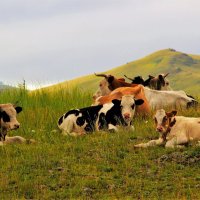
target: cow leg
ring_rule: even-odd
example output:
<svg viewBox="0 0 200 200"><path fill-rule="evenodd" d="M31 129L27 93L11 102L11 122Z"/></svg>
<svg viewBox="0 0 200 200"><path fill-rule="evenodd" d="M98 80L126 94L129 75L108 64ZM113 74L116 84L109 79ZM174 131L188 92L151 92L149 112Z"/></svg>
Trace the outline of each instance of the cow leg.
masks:
<svg viewBox="0 0 200 200"><path fill-rule="evenodd" d="M152 146L161 145L163 144L163 140L164 139L160 138L156 140L152 140L146 143L143 143L139 144L133 146L135 147L144 148Z"/></svg>
<svg viewBox="0 0 200 200"><path fill-rule="evenodd" d="M175 148L175 147L179 148L183 148L184 146L183 145L188 143L189 142L187 137L185 136L181 137L174 137L168 141L167 142L165 146L167 148Z"/></svg>
<svg viewBox="0 0 200 200"><path fill-rule="evenodd" d="M65 135L76 136L79 134L76 132L74 132L74 120L72 119L67 119L63 122L62 129L62 134Z"/></svg>
<svg viewBox="0 0 200 200"><path fill-rule="evenodd" d="M132 125L131 124L130 129L133 131L135 131L135 127Z"/></svg>
<svg viewBox="0 0 200 200"><path fill-rule="evenodd" d="M118 128L112 124L108 124L108 130L111 131L118 131Z"/></svg>

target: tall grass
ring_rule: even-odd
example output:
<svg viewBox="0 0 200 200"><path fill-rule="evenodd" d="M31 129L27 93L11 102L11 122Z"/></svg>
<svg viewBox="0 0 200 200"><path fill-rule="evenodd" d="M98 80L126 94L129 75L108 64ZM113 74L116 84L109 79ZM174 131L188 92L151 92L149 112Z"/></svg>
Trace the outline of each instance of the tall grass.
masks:
<svg viewBox="0 0 200 200"><path fill-rule="evenodd" d="M154 128L153 122L151 118L147 119L147 123L138 118L134 120L136 131L132 132L126 130L122 130L117 133L100 132L76 138L61 135L57 127L57 121L60 116L67 111L73 108L79 108L91 105L91 94L77 89L71 90L65 90L61 89L54 92L49 92L40 90L31 92L24 90L10 90L0 93L0 103L17 103L23 107L23 111L19 114L18 119L21 124L20 129L9 133L11 135L20 135L26 138L34 138L38 143L30 145L8 145L0 148L0 199L200 199L199 186L200 177L199 172L200 163L199 148L190 146L182 150L167 150L161 147L145 149L134 149L134 144L157 137ZM200 116L200 111L198 109L187 111L179 111L187 116Z"/></svg>

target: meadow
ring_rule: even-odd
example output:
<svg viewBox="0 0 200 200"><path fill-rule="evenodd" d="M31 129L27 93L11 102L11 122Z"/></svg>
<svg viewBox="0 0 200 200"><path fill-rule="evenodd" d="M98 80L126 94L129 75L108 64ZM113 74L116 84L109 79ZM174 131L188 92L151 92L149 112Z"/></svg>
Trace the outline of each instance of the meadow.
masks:
<svg viewBox="0 0 200 200"><path fill-rule="evenodd" d="M75 108L79 108L91 105L91 93L77 89L70 90L66 89L58 89L53 92L38 90L31 92L22 89L18 90L8 90L0 93L0 103L16 103L23 107L23 111L18 115L18 121L22 124L19 130L10 132L9 135L19 135L28 139L32 138L36 140L37 144L9 145L0 147L0 199L112 199L200 199L200 147L190 145L183 149L166 149L163 147L154 147L146 149L134 149L135 144L159 137L155 131L154 123L152 118L147 119L147 122L139 118L134 118L135 132L131 132L127 130L122 130L116 133L98 132L80 137L75 137L63 136L57 128L57 120L64 113L70 109ZM179 111L179 114L196 117L200 115L200 108L183 111Z"/></svg>

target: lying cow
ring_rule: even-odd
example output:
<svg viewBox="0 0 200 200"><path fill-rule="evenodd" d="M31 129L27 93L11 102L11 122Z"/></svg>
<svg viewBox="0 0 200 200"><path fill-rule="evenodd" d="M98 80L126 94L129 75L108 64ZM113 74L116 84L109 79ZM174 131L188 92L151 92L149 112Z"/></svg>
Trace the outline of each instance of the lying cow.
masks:
<svg viewBox="0 0 200 200"><path fill-rule="evenodd" d="M146 87L144 87L144 91L146 98L148 101L151 108L152 109L170 108L176 109L179 108L188 108L194 106L196 106L198 103L194 98L187 96L185 92L183 91L163 91L153 90Z"/></svg>
<svg viewBox="0 0 200 200"><path fill-rule="evenodd" d="M95 101L93 105L101 105L107 103L112 102L113 99L121 99L123 95L132 95L137 99L143 99L144 103L142 105L138 106L136 106L136 115L145 116L149 115L150 113L150 107L148 102L144 94L144 90L142 86L140 85L138 85L134 87L121 87L114 90L111 93L107 95L98 97Z"/></svg>
<svg viewBox="0 0 200 200"><path fill-rule="evenodd" d="M25 143L35 143L35 140L32 139L28 140L20 136L13 136L11 137L7 136L7 132L9 131L18 129L20 127L20 123L17 120L16 115L22 111L22 107L16 106L12 104L8 103L9 104L0 104L0 146L7 144L20 143L18 144Z"/></svg>
<svg viewBox="0 0 200 200"><path fill-rule="evenodd" d="M156 131L159 132L160 136L158 140L152 140L146 143L142 143L134 146L135 147L140 147L145 148L150 146L161 145L165 145L166 148L183 147L183 145L187 144L193 141L200 141L200 118L195 118L180 116L176 116L177 111L168 112L164 112L166 111L162 109L159 110L158 109L154 117L156 126Z"/></svg>
<svg viewBox="0 0 200 200"><path fill-rule="evenodd" d="M135 100L133 96L131 95L124 95L121 101L116 99L112 100L112 102L107 104L88 107L80 109L72 110L69 111L62 116L58 121L58 127L62 130L63 134L67 135L76 136L86 134L87 132L91 132L100 130L104 129L113 130L118 130L117 126L121 125L131 127L131 122L133 118L135 111L136 104L137 105L141 105L144 101L141 99Z"/></svg>
<svg viewBox="0 0 200 200"><path fill-rule="evenodd" d="M148 87L152 89L159 90L171 90L171 87L169 85L169 81L165 78L167 77L169 73L165 74L159 74L159 75L155 77L151 75L148 76L150 77L146 80L145 80L140 76L134 77L134 79L132 79L130 78L125 75L124 76L128 79L132 81L132 84L141 84L146 87Z"/></svg>
<svg viewBox="0 0 200 200"><path fill-rule="evenodd" d="M0 137L0 141L5 141L5 137L6 137L8 131L18 129L20 127L20 123L17 121L16 117L17 113L19 113L22 111L22 107L16 106L13 105L13 104L7 103L9 104L0 104Z"/></svg>
<svg viewBox="0 0 200 200"><path fill-rule="evenodd" d="M99 89L97 90L93 96L93 100L97 100L95 99L98 98L98 97L110 94L110 92L117 88L122 87L133 87L137 85L138 84L133 84L125 82L125 79L121 78L119 78L119 79L111 75L101 74L95 74L95 75L100 77L104 77L104 79L100 81L99 85Z"/></svg>

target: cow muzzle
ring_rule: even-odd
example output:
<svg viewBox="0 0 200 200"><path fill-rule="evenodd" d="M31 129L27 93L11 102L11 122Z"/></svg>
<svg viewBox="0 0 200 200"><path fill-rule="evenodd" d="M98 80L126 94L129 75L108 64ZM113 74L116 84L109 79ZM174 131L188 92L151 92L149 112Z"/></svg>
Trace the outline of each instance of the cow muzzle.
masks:
<svg viewBox="0 0 200 200"><path fill-rule="evenodd" d="M10 125L10 130L15 130L19 128L21 126L19 125L21 124L17 123L15 124L11 126Z"/></svg>
<svg viewBox="0 0 200 200"><path fill-rule="evenodd" d="M162 133L164 130L165 129L161 126L157 126L156 129L156 131Z"/></svg>
<svg viewBox="0 0 200 200"><path fill-rule="evenodd" d="M124 115L123 116L126 121L130 120L131 118L131 114L129 113L124 113Z"/></svg>

